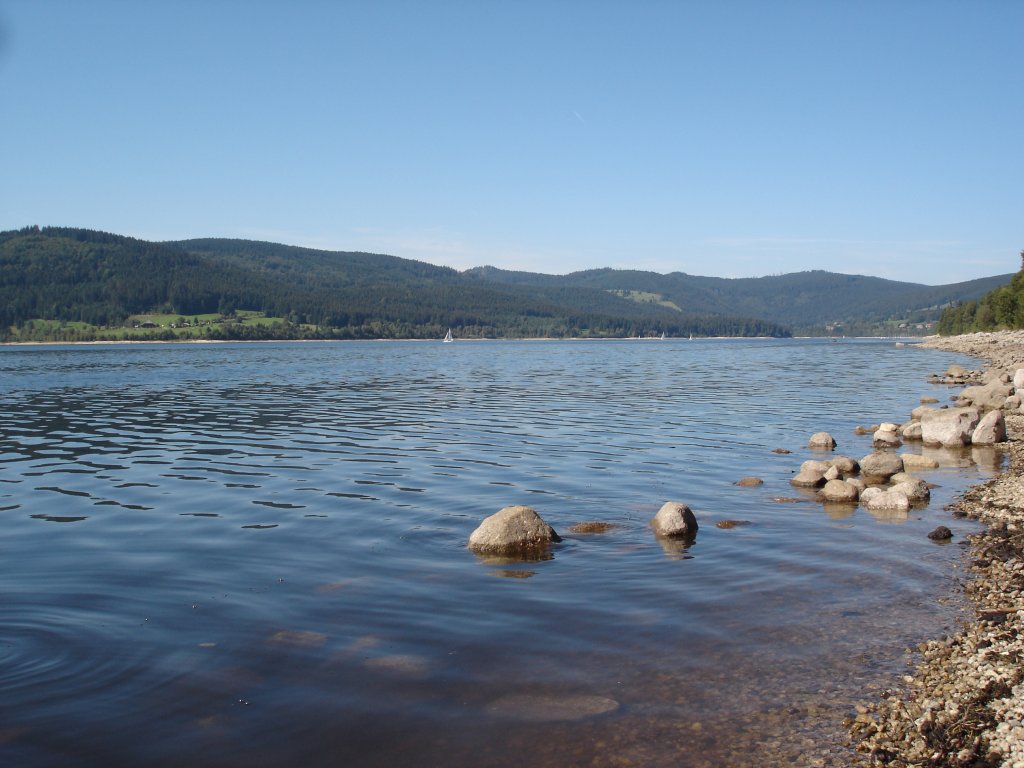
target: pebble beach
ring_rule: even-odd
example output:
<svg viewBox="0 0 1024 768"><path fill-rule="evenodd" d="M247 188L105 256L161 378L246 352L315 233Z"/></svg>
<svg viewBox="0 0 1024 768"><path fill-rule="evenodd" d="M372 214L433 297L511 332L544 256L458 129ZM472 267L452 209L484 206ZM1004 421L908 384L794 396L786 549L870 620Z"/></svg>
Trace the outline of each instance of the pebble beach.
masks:
<svg viewBox="0 0 1024 768"><path fill-rule="evenodd" d="M1005 412L1008 440L999 447L1007 453L1008 465L996 478L968 490L950 508L952 515L978 520L986 529L972 537L965 565L964 591L968 606L967 618L955 634L920 644L917 666L895 686L881 692L878 700L858 708L858 715L848 724L864 765L1024 768L1024 637L1024 489L1024 414L1015 409ZM922 346L979 357L983 367L974 378L981 381L1024 368L1024 330L927 339Z"/></svg>

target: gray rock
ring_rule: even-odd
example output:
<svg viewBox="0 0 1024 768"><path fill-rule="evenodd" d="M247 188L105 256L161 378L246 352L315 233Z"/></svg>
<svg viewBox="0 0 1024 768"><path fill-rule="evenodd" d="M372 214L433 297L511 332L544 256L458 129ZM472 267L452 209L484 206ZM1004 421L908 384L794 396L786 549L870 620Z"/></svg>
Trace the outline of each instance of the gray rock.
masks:
<svg viewBox="0 0 1024 768"><path fill-rule="evenodd" d="M741 487L755 487L763 485L764 481L760 478L752 476L748 476L742 478L734 484Z"/></svg>
<svg viewBox="0 0 1024 768"><path fill-rule="evenodd" d="M834 466L830 466L823 474L823 478L827 481L835 480L840 478L840 472L838 468Z"/></svg>
<svg viewBox="0 0 1024 768"><path fill-rule="evenodd" d="M971 434L971 442L975 445L990 445L1007 441L1007 433L1005 421L1002 411L994 410L987 413L979 422Z"/></svg>
<svg viewBox="0 0 1024 768"><path fill-rule="evenodd" d="M533 508L526 506L509 506L483 520L479 527L470 535L468 545L471 550L480 554L501 555L505 556L537 553L546 549L551 543L562 541L558 535L538 514Z"/></svg>
<svg viewBox="0 0 1024 768"><path fill-rule="evenodd" d="M895 430L880 429L873 434L872 446L875 448L893 448L901 446L902 442Z"/></svg>
<svg viewBox="0 0 1024 768"><path fill-rule="evenodd" d="M670 501L665 503L651 521L651 525L657 535L674 538L694 537L698 529L698 523L692 510L685 504Z"/></svg>
<svg viewBox="0 0 1024 768"><path fill-rule="evenodd" d="M915 408L911 411L911 419L914 421L921 421L924 413L932 413L941 409L931 406L923 405Z"/></svg>
<svg viewBox="0 0 1024 768"><path fill-rule="evenodd" d="M887 480L893 475L903 471L903 461L896 453L878 451L864 457L860 460L861 472L865 476Z"/></svg>
<svg viewBox="0 0 1024 768"><path fill-rule="evenodd" d="M843 475L855 474L860 471L860 467L857 461L847 456L837 456L827 462L830 466L834 467Z"/></svg>
<svg viewBox="0 0 1024 768"><path fill-rule="evenodd" d="M939 525L938 527L928 534L928 538L937 541L947 541L952 539L953 535L951 531L948 527Z"/></svg>
<svg viewBox="0 0 1024 768"><path fill-rule="evenodd" d="M948 447L961 447L970 444L972 432L980 420L980 412L974 408L949 408L922 414L921 422L922 428L922 438L925 445Z"/></svg>
<svg viewBox="0 0 1024 768"><path fill-rule="evenodd" d="M826 482L824 472L812 469L802 470L790 480L790 484L799 487L818 487L822 485Z"/></svg>
<svg viewBox="0 0 1024 768"><path fill-rule="evenodd" d="M831 450L835 448L837 444L834 438L827 432L818 432L811 436L808 444L808 448L824 450Z"/></svg>
<svg viewBox="0 0 1024 768"><path fill-rule="evenodd" d="M825 501L842 502L848 502L857 501L859 494L859 490L856 485L840 479L833 479L828 481L819 493L820 498Z"/></svg>
<svg viewBox="0 0 1024 768"><path fill-rule="evenodd" d="M1013 373L1012 383L1015 389L1024 389L1024 368L1019 368Z"/></svg>
<svg viewBox="0 0 1024 768"><path fill-rule="evenodd" d="M868 489L862 496L862 501L867 497L866 506L869 511L895 511L904 513L909 510L910 502L907 496L901 491L893 489L883 491L879 488L877 493L869 493L873 489Z"/></svg>
<svg viewBox="0 0 1024 768"><path fill-rule="evenodd" d="M800 467L800 472L804 472L809 471L825 473L832 465L829 461L808 460L803 462Z"/></svg>
<svg viewBox="0 0 1024 768"><path fill-rule="evenodd" d="M900 492L904 494L910 502L926 502L930 500L930 490L924 481L916 478L912 478L894 485L890 490Z"/></svg>
<svg viewBox="0 0 1024 768"><path fill-rule="evenodd" d="M1013 385L1004 384L996 379L982 386L973 386L965 388L960 394L960 399L968 401L975 406L982 409L988 410L1001 408L1005 402L1006 398L1013 394Z"/></svg>
<svg viewBox="0 0 1024 768"><path fill-rule="evenodd" d="M923 431L920 421L912 421L902 426L901 433L904 440L911 441L921 441L923 438Z"/></svg>

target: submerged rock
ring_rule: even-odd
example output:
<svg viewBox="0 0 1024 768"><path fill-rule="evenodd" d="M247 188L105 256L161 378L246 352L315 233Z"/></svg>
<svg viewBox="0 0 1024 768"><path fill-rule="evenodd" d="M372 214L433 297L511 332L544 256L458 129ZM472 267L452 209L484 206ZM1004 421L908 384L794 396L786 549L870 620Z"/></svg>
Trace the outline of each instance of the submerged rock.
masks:
<svg viewBox="0 0 1024 768"><path fill-rule="evenodd" d="M468 546L472 551L482 554L511 556L520 554L527 555L544 551L551 543L561 541L560 537L539 515L533 508L526 506L509 506L483 520L479 527L470 535Z"/></svg>
<svg viewBox="0 0 1024 768"><path fill-rule="evenodd" d="M616 700L602 696L579 694L572 695L540 694L508 694L490 703L486 708L489 713L518 720L534 722L573 721L581 720L615 711L620 707Z"/></svg>
<svg viewBox="0 0 1024 768"><path fill-rule="evenodd" d="M736 481L735 485L742 487L754 487L762 485L764 481L761 478L749 476Z"/></svg>
<svg viewBox="0 0 1024 768"><path fill-rule="evenodd" d="M904 453L900 455L904 465L904 468L908 470L919 469L934 469L940 466L938 460L918 454Z"/></svg>
<svg viewBox="0 0 1024 768"><path fill-rule="evenodd" d="M615 523L599 522L584 522L573 525L569 528L569 532L577 534L596 534L605 533L619 527Z"/></svg>
<svg viewBox="0 0 1024 768"><path fill-rule="evenodd" d="M669 502L665 503L651 521L651 525L657 535L675 538L683 538L695 536L699 527L694 514L688 506L679 502Z"/></svg>

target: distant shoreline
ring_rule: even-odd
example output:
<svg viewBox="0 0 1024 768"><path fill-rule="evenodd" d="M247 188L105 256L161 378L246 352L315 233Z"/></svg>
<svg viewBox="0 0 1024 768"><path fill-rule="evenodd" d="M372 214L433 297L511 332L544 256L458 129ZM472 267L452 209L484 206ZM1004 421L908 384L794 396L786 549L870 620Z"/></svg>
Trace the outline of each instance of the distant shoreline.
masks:
<svg viewBox="0 0 1024 768"><path fill-rule="evenodd" d="M137 339L82 341L26 341L0 342L0 347L55 346L90 346L233 344L304 343L371 343L394 342L444 343L439 339L397 338L375 338L368 339ZM455 339L455 343L500 342L623 342L636 341L647 342L670 341L722 341L726 340L765 341L789 339L794 340L850 341L865 340L891 341L895 343L921 343L936 337L909 337L851 336L842 338L822 336L801 336L783 337L761 336L701 336L690 339L681 336L662 339L658 337L519 337L497 338L464 337Z"/></svg>

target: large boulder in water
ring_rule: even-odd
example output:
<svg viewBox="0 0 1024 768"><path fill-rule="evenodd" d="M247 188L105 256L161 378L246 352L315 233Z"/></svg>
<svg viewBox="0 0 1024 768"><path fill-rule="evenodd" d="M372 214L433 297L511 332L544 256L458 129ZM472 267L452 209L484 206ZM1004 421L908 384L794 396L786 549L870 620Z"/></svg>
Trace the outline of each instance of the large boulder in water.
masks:
<svg viewBox="0 0 1024 768"><path fill-rule="evenodd" d="M470 535L468 545L471 550L479 554L504 556L533 555L541 553L552 543L561 541L560 537L539 515L533 508L526 506L509 506L483 520L477 529Z"/></svg>
<svg viewBox="0 0 1024 768"><path fill-rule="evenodd" d="M949 408L921 414L922 436L924 444L929 446L960 447L970 444L972 432L981 419L979 411L974 408Z"/></svg>
<svg viewBox="0 0 1024 768"><path fill-rule="evenodd" d="M674 538L687 538L696 535L698 528L697 521L693 512L687 505L677 502L669 502L665 503L651 521L651 525L657 535Z"/></svg>

